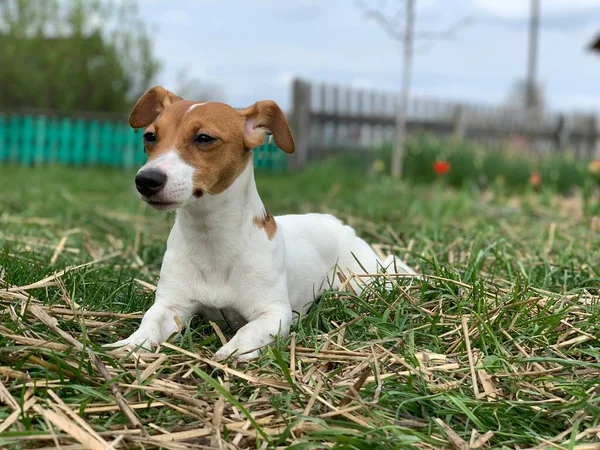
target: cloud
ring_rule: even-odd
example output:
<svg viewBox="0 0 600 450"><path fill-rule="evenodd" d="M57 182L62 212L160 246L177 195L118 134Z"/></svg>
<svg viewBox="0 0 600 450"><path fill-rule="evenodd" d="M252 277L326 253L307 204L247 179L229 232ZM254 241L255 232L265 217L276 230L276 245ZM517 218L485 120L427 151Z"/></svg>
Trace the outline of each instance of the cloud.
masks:
<svg viewBox="0 0 600 450"><path fill-rule="evenodd" d="M553 0L549 1L541 1L540 12L541 28L565 31L576 31L589 24L596 24L600 13L600 2L596 0ZM513 29L526 30L528 26L530 17L530 0L472 0L482 22L489 24Z"/></svg>
<svg viewBox="0 0 600 450"><path fill-rule="evenodd" d="M600 104L600 95L583 95L579 93L566 93L559 96L555 97L554 106L562 109L571 110L575 110L585 112L591 112L598 111Z"/></svg>
<svg viewBox="0 0 600 450"><path fill-rule="evenodd" d="M283 72L279 73L275 78L277 86L278 85L287 87L290 86L293 81L295 77L294 73L289 71L285 71L287 72Z"/></svg>
<svg viewBox="0 0 600 450"><path fill-rule="evenodd" d="M175 85L177 69L187 67L191 75L222 85L231 104L245 106L261 98L272 98L285 107L289 104L292 79L297 76L318 82L398 92L402 62L398 43L388 37L375 22L366 20L352 0L297 0L286 2L279 0L263 0L259 2L202 0L179 0L175 2L156 2L154 8L144 8L145 19L162 25L152 35L157 56L164 61L165 70L156 81L168 85ZM452 9L447 6L448 0L418 0L417 30L444 29L459 19L469 16L475 19L472 25L461 30L455 38L436 41L427 53L416 52L413 71L413 86L415 94L458 99L462 101L495 103L503 101L514 80L523 77L526 68L528 0L452 0ZM543 18L540 45L539 79L546 82L549 103L565 108L570 97L574 104L583 105L581 100L596 94L600 58L584 50L596 31L593 19L599 16L600 0L542 0ZM170 24L168 17L176 21L187 17L187 23ZM388 0L389 9L398 0Z"/></svg>
<svg viewBox="0 0 600 450"><path fill-rule="evenodd" d="M514 19L517 18L525 18L529 16L530 6L530 1L526 0L474 0L475 7L481 11L497 17ZM559 14L579 12L588 9L598 9L599 5L598 0L551 0L551 1L541 1L541 8L542 14L551 16Z"/></svg>
<svg viewBox="0 0 600 450"><path fill-rule="evenodd" d="M296 22L309 22L318 18L323 14L324 10L322 1L314 0L297 0L285 2L280 0L263 0L263 2L267 4L267 8L270 12L270 16L293 23Z"/></svg>
<svg viewBox="0 0 600 450"><path fill-rule="evenodd" d="M286 18L292 21L301 22L308 22L313 20L317 18L321 15L322 11L320 7L311 5L307 5L303 6L299 6L285 10L281 17Z"/></svg>
<svg viewBox="0 0 600 450"><path fill-rule="evenodd" d="M374 89L376 85L376 84L373 80L364 78L355 78L350 81L349 85L354 88L361 89Z"/></svg>
<svg viewBox="0 0 600 450"><path fill-rule="evenodd" d="M189 23L192 17L184 11L175 9L167 10L163 16L163 21L171 25L179 25Z"/></svg>

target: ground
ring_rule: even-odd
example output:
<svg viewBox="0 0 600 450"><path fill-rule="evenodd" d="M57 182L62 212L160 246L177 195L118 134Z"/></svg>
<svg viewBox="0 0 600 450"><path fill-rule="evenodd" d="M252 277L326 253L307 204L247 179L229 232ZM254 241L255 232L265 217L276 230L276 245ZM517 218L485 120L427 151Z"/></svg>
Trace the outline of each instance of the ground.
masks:
<svg viewBox="0 0 600 450"><path fill-rule="evenodd" d="M151 211L136 199L131 173L110 170L0 167L0 332L0 448L105 448L107 443L138 448L340 448L353 449L432 448L519 448L600 449L600 297L600 220L583 217L578 197L566 201L550 195L525 193L516 198L467 190L452 191L440 185L412 186L381 176L362 175L331 163L298 175L258 175L258 186L271 213L331 211L350 223L381 252L399 254L424 275L418 279L399 278L392 293L375 283L360 297L351 292L327 294L293 330L292 336L267 349L258 361L245 365L213 363L211 356L232 333L195 319L180 339L138 359L122 351L107 353L99 346L130 334L151 302L172 215Z"/></svg>

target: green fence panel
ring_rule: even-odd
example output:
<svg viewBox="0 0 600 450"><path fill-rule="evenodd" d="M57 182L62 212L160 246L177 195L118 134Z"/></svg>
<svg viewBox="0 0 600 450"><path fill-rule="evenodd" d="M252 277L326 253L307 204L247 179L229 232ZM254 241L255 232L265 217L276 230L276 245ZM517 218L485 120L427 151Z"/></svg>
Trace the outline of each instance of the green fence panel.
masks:
<svg viewBox="0 0 600 450"><path fill-rule="evenodd" d="M0 115L0 164L8 159L8 120L5 115Z"/></svg>
<svg viewBox="0 0 600 450"><path fill-rule="evenodd" d="M34 118L34 146L33 163L38 164L46 162L47 158L47 154L48 148L46 144L47 132L47 125L48 119L44 116L38 116Z"/></svg>
<svg viewBox="0 0 600 450"><path fill-rule="evenodd" d="M134 132L136 145L135 150L135 162L136 166L140 166L144 164L147 160L147 156L144 147L142 137L142 133L138 131L139 132Z"/></svg>
<svg viewBox="0 0 600 450"><path fill-rule="evenodd" d="M100 151L99 160L100 164L104 165L108 165L110 163L112 148L114 145L114 137L117 131L118 125L112 123L106 120L102 125L100 136Z"/></svg>
<svg viewBox="0 0 600 450"><path fill-rule="evenodd" d="M59 161L59 153L61 145L60 135L61 131L61 123L59 119L55 118L51 118L48 122L47 137L45 153L46 153L46 162L53 164Z"/></svg>
<svg viewBox="0 0 600 450"><path fill-rule="evenodd" d="M63 164L67 164L71 163L71 154L73 143L73 126L72 122L70 118L62 118L60 121L59 142L58 161Z"/></svg>
<svg viewBox="0 0 600 450"><path fill-rule="evenodd" d="M83 165L84 159L85 145L87 129L86 125L86 121L82 119L77 119L74 124L73 133L73 140L72 153L70 156L70 162L77 166Z"/></svg>
<svg viewBox="0 0 600 450"><path fill-rule="evenodd" d="M13 163L18 161L19 146L21 142L22 126L22 121L21 117L16 115L11 115L10 120L9 129L7 142L8 146L8 161Z"/></svg>
<svg viewBox="0 0 600 450"><path fill-rule="evenodd" d="M147 158L143 150L141 133L132 129L124 122L76 117L58 117L39 115L28 115L11 114L0 116L0 162L30 164L56 163L80 166L89 165L100 165L117 167L129 170L144 164ZM288 157L268 138L264 144L254 150L254 163L258 169L271 171L283 171L287 168Z"/></svg>
<svg viewBox="0 0 600 450"><path fill-rule="evenodd" d="M127 134L128 130L126 125L120 123L115 127L117 131L114 137L116 138L111 149L111 154L110 165L116 165L121 166L123 159L124 155L124 151L126 144Z"/></svg>
<svg viewBox="0 0 600 450"><path fill-rule="evenodd" d="M21 146L19 150L19 162L29 166L33 161L34 152L35 150L34 146L35 130L34 125L34 121L32 116L25 116L23 120L23 126Z"/></svg>
<svg viewBox="0 0 600 450"><path fill-rule="evenodd" d="M135 154L139 144L138 137L136 133L130 130L126 134L125 144L125 148L123 150L124 156L123 161L123 165L125 169L129 170L133 168L135 164Z"/></svg>
<svg viewBox="0 0 600 450"><path fill-rule="evenodd" d="M284 171L287 167L288 162L287 155L276 146L272 139L267 138L263 144L263 145L254 150L255 154L254 156L255 164L257 168L275 172Z"/></svg>
<svg viewBox="0 0 600 450"><path fill-rule="evenodd" d="M96 120L92 120L89 125L88 141L87 146L86 154L87 158L85 158L86 163L90 165L97 165L99 161L100 147L100 123Z"/></svg>
<svg viewBox="0 0 600 450"><path fill-rule="evenodd" d="M127 126L123 124L119 124L118 129L119 130L117 143L116 142L112 152L112 156L111 160L113 165L122 167L126 166L125 162L128 143L130 136L129 130Z"/></svg>
<svg viewBox="0 0 600 450"><path fill-rule="evenodd" d="M113 128L112 143L107 153L107 157L106 164L113 166L117 164L117 161L121 161L124 144L124 128L123 124L115 123Z"/></svg>
<svg viewBox="0 0 600 450"><path fill-rule="evenodd" d="M259 151L259 148L255 148L257 149L254 149L254 163L255 167L261 169L264 167L265 163L265 155L266 151ZM263 145L263 150L265 147L265 145Z"/></svg>

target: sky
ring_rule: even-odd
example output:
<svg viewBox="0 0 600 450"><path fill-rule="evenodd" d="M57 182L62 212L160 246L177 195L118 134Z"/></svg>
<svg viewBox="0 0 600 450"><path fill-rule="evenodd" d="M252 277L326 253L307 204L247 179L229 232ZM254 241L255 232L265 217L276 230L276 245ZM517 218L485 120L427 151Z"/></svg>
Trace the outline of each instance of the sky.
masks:
<svg viewBox="0 0 600 450"><path fill-rule="evenodd" d="M313 81L391 91L399 91L402 64L400 45L386 34L377 22L366 19L354 0L140 0L140 11L150 27L156 56L163 61L163 69L156 82L176 92L180 82L177 74L184 69L189 76L220 87L224 95L223 100L237 107L244 107L262 99L273 99L287 110L291 102L290 81L296 76ZM526 74L529 0L417 0L416 34L444 31L467 17L471 22L452 37L433 41L418 40L416 44L412 88L414 96L496 105L503 103L517 80ZM600 0L542 0L538 77L544 88L547 102L552 110L600 111L600 53L592 53L586 48L600 31ZM368 5L378 7L391 16L402 0L363 0Z"/></svg>

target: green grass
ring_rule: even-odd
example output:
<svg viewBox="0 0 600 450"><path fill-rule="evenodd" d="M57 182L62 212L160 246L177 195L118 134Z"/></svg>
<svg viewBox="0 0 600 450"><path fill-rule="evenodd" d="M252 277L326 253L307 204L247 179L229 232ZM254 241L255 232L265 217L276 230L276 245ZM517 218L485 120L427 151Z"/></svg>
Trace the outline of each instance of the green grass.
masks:
<svg viewBox="0 0 600 450"><path fill-rule="evenodd" d="M481 448L600 449L600 299L600 240L597 219L582 216L580 198L565 200L547 193L511 198L463 189L456 192L438 184L415 186L353 171L346 166L327 163L296 175L258 175L258 185L265 203L273 213L329 211L348 221L369 241L396 252L426 276L422 279L399 279L390 293L376 281L362 297L349 293L328 293L293 330L294 335L267 349L258 361L242 366L215 364L209 359L221 344L211 325L196 318L178 341L138 360L122 351L106 353L100 345L126 336L137 328L141 313L150 307L172 215L151 211L136 199L131 173L88 169L0 167L0 312L0 447L15 448L54 447L85 448L118 439L117 445L141 448L338 448L342 449L467 448L463 442L482 440ZM115 396L125 399L119 407Z"/></svg>
<svg viewBox="0 0 600 450"><path fill-rule="evenodd" d="M570 194L576 189L584 189L589 184L598 185L598 177L592 177L589 173L590 161L585 159L576 159L571 149L564 149L560 152L552 151L543 156L530 153L522 146L512 147L508 142L496 149L457 139L444 139L432 134L425 133L416 135L407 141L403 165L404 178L414 183L430 183L435 181L437 176L432 169L432 165L435 161L442 160L450 163L452 169L444 178L448 185L459 188L475 185L489 188L501 186L503 190L518 193L530 188L530 177L535 171L539 176L543 187L564 194ZM391 161L392 146L388 144L380 148L381 162ZM384 167L388 172L390 167Z"/></svg>

